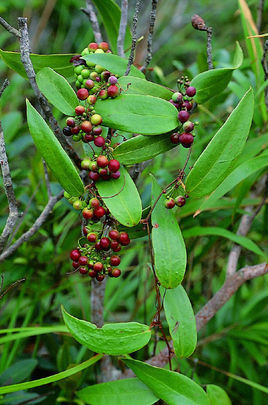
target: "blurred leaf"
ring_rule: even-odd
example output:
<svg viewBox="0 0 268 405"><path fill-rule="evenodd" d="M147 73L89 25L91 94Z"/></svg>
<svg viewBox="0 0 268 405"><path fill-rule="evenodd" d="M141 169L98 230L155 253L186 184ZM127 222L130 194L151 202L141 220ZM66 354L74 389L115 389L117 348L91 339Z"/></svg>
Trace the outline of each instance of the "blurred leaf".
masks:
<svg viewBox="0 0 268 405"><path fill-rule="evenodd" d="M66 115L73 116L75 113L75 109L79 102L75 92L65 78L57 73L53 69L46 67L39 71L36 77L37 84L39 88L48 100L53 105Z"/></svg>
<svg viewBox="0 0 268 405"><path fill-rule="evenodd" d="M27 360L22 360L17 362L3 372L0 376L0 385L3 386L12 383L19 383L23 381L28 379L33 371L36 367L38 363L36 359L25 359Z"/></svg>
<svg viewBox="0 0 268 405"><path fill-rule="evenodd" d="M102 328L98 328L95 324L76 318L67 313L62 306L62 312L64 321L72 336L80 343L95 352L113 355L120 355L134 352L145 346L149 341L151 337L151 329L146 325L134 322L121 323L105 324Z"/></svg>
<svg viewBox="0 0 268 405"><path fill-rule="evenodd" d="M134 94L149 95L167 100L171 99L173 92L169 89L164 86L159 85L154 83L147 80L142 79L138 77L127 76L123 76L119 78L118 82L127 94Z"/></svg>
<svg viewBox="0 0 268 405"><path fill-rule="evenodd" d="M231 405L232 403L226 392L220 387L212 384L210 384L206 386L206 387L208 398L209 396L210 405Z"/></svg>
<svg viewBox="0 0 268 405"><path fill-rule="evenodd" d="M167 290L164 300L164 306L165 314L168 324L171 337L173 341L174 350L177 357L182 358L188 357L194 352L197 342L196 322L192 306L187 294L181 285L175 289Z"/></svg>

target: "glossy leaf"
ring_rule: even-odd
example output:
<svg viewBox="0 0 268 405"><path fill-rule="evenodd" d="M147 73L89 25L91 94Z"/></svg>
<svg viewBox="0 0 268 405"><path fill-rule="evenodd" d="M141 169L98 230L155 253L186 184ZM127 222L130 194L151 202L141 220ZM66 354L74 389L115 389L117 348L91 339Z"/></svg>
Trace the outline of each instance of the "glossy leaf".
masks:
<svg viewBox="0 0 268 405"><path fill-rule="evenodd" d="M134 322L121 323L105 324L102 328L98 328L95 324L76 318L67 313L62 306L62 312L64 321L71 334L78 342L95 352L113 355L120 355L134 352L145 346L149 342L151 335L151 331L147 325Z"/></svg>
<svg viewBox="0 0 268 405"><path fill-rule="evenodd" d="M173 92L169 89L167 87L156 84L147 80L142 79L138 77L134 77L129 75L127 76L123 76L119 78L118 82L122 88L126 91L126 94L133 94L150 95L156 97L162 98L167 100L171 99Z"/></svg>
<svg viewBox="0 0 268 405"><path fill-rule="evenodd" d="M115 158L121 160L119 161L126 165L129 165L142 162L148 160L177 146L171 143L169 134L165 134L159 136L151 137L139 135L126 141L121 143L114 151Z"/></svg>
<svg viewBox="0 0 268 405"><path fill-rule="evenodd" d="M155 261L156 273L160 283L163 287L168 289L177 287L183 279L186 267L186 250L183 238L178 223L172 211L165 208L165 197L162 195L156 205L152 212L151 218L152 226L152 241ZM152 186L152 206L161 192L161 189L154 178L152 177L153 181Z"/></svg>
<svg viewBox="0 0 268 405"><path fill-rule="evenodd" d="M27 382L11 385L0 387L0 394L7 394L9 393L41 386L62 380L71 376L78 373L83 370L94 364L104 356L101 354L97 354L84 362L80 364L61 372L48 377L43 378Z"/></svg>
<svg viewBox="0 0 268 405"><path fill-rule="evenodd" d="M212 384L210 384L206 386L207 393L210 403L210 405L232 405L232 403L229 397L225 391L220 387Z"/></svg>
<svg viewBox="0 0 268 405"><path fill-rule="evenodd" d="M121 16L121 11L119 6L112 0L92 0L98 10L102 18L103 24L108 37L109 42L112 50L116 53L117 49L117 39L118 35ZM128 25L126 29L125 42L125 47L127 48L131 46L131 34Z"/></svg>
<svg viewBox="0 0 268 405"><path fill-rule="evenodd" d="M194 98L196 102L201 104L207 101L211 98L217 95L225 89L231 79L233 71L241 66L243 59L243 53L241 48L238 42L236 44L236 49L234 58L233 67L229 68L224 68L214 69L203 72L199 74L191 81L191 85L196 88L197 92Z"/></svg>
<svg viewBox="0 0 268 405"><path fill-rule="evenodd" d="M124 361L129 368L131 368L138 378L152 390L155 395L164 401L169 405L209 405L209 401L206 393L200 386L191 379L179 373L151 366L145 363L136 360L124 359Z"/></svg>
<svg viewBox="0 0 268 405"><path fill-rule="evenodd" d="M138 133L144 135L157 135L165 133L175 129L178 125L177 115L178 115L177 109L170 103L165 100L151 96L137 95L129 95L125 94L117 97L115 99L99 100L95 105L96 112L103 116L103 124L112 128L122 130L128 132Z"/></svg>
<svg viewBox="0 0 268 405"><path fill-rule="evenodd" d="M251 88L245 95L224 124L215 135L195 163L186 180L186 188L191 197L200 198L214 191L219 184L226 178L235 159L241 152L245 144L252 120L254 103L253 92Z"/></svg>
<svg viewBox="0 0 268 405"><path fill-rule="evenodd" d="M58 181L67 192L73 196L78 196L84 193L84 187L82 181L71 160L61 146L59 142L49 127L41 116L30 103L27 99L26 103L27 105L27 119L30 133L39 152L46 162Z"/></svg>
<svg viewBox="0 0 268 405"><path fill-rule="evenodd" d="M232 241L257 254L258 255L265 256L264 252L252 241L248 238L243 236L237 235L230 231L226 229L218 227L201 227L197 226L186 230L183 233L184 238L212 235L226 238Z"/></svg>
<svg viewBox="0 0 268 405"><path fill-rule="evenodd" d="M164 306L165 314L168 324L171 337L173 341L174 350L177 357L182 358L188 357L194 352L197 342L196 322L192 306L187 294L181 285L175 289L167 290L164 300Z"/></svg>
<svg viewBox="0 0 268 405"><path fill-rule="evenodd" d="M99 65L108 70L112 73L117 75L122 76L125 74L127 68L128 62L128 60L121 57L117 55L107 53L99 54L93 53L86 55L82 56L82 59L92 62ZM131 76L133 76L138 77L143 79L145 78L143 73L133 65L132 64L130 71Z"/></svg>
<svg viewBox="0 0 268 405"><path fill-rule="evenodd" d="M130 227L137 225L140 221L142 213L142 205L139 193L134 183L126 169L121 165L120 170L121 175L119 179L106 181L98 181L96 184L99 193L102 198L112 214L117 220L119 222L123 225Z"/></svg>
<svg viewBox="0 0 268 405"><path fill-rule="evenodd" d="M228 192L238 184L247 178L251 175L264 168L268 165L268 160L267 156L260 156L250 159L246 161L232 171L206 200L202 204L199 210L200 212L206 209L212 205L216 201Z"/></svg>
<svg viewBox="0 0 268 405"><path fill-rule="evenodd" d="M77 393L78 397L83 400L86 404L95 405L107 405L108 402L111 405L150 405L155 403L158 399L148 387L136 378L132 378L128 379L125 379L109 382L93 385L84 388Z"/></svg>
<svg viewBox="0 0 268 405"><path fill-rule="evenodd" d="M63 113L66 115L74 116L75 112L75 108L79 103L76 94L70 85L65 78L57 73L53 69L46 67L42 69L37 73L36 80L39 88L51 104L52 104Z"/></svg>
<svg viewBox="0 0 268 405"><path fill-rule="evenodd" d="M32 61L35 72L36 73L45 67L49 67L53 69L58 73L68 79L74 77L73 66L70 62L70 60L75 54L56 54L46 55L30 54L31 61ZM15 71L23 77L27 79L27 76L23 65L21 61L20 54L19 52L15 52L5 51L0 49L0 55L3 60L11 69Z"/></svg>

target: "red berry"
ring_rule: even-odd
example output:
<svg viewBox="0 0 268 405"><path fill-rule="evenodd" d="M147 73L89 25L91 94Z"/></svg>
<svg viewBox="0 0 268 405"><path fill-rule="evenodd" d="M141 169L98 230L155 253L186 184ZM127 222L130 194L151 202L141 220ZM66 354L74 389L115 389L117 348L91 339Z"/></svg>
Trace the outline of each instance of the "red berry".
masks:
<svg viewBox="0 0 268 405"><path fill-rule="evenodd" d="M93 197L89 202L90 206L94 208L98 208L100 205L100 201L96 198Z"/></svg>
<svg viewBox="0 0 268 405"><path fill-rule="evenodd" d="M121 245L116 241L114 240L112 241L110 246L113 251L115 252L119 252L121 249Z"/></svg>
<svg viewBox="0 0 268 405"><path fill-rule="evenodd" d="M91 43L89 43L88 48L91 50L95 50L99 48L97 47L99 47L97 43L93 42Z"/></svg>
<svg viewBox="0 0 268 405"><path fill-rule="evenodd" d="M120 164L118 160L114 159L112 159L111 161L110 159L108 166L110 171L113 172L117 172L119 170L120 166Z"/></svg>
<svg viewBox="0 0 268 405"><path fill-rule="evenodd" d="M84 107L79 105L79 106L76 107L75 110L76 115L81 115L85 112L85 108Z"/></svg>
<svg viewBox="0 0 268 405"><path fill-rule="evenodd" d="M98 251L102 250L102 248L100 244L100 242L97 242L95 245L95 249Z"/></svg>
<svg viewBox="0 0 268 405"><path fill-rule="evenodd" d="M70 254L70 258L74 261L78 261L78 260L81 255L78 249L75 249L71 251Z"/></svg>
<svg viewBox="0 0 268 405"><path fill-rule="evenodd" d="M174 144L178 144L179 142L179 134L177 133L173 133L170 137L171 142Z"/></svg>
<svg viewBox="0 0 268 405"><path fill-rule="evenodd" d="M83 217L86 219L92 219L93 217L93 210L86 208L84 208L82 212Z"/></svg>
<svg viewBox="0 0 268 405"><path fill-rule="evenodd" d="M95 136L99 136L102 132L102 127L100 126L94 126L92 131Z"/></svg>
<svg viewBox="0 0 268 405"><path fill-rule="evenodd" d="M119 178L121 174L120 175L120 171L116 171L118 172L111 173L111 178L116 179L118 179Z"/></svg>
<svg viewBox="0 0 268 405"><path fill-rule="evenodd" d="M100 239L100 244L103 250L108 250L110 246L110 242L109 238L105 237L104 237Z"/></svg>
<svg viewBox="0 0 268 405"><path fill-rule="evenodd" d="M73 261L72 264L73 268L77 269L80 265L78 261Z"/></svg>
<svg viewBox="0 0 268 405"><path fill-rule="evenodd" d="M179 109L180 105L180 104L175 102L171 99L168 101L173 105L178 109Z"/></svg>
<svg viewBox="0 0 268 405"><path fill-rule="evenodd" d="M116 268L112 270L112 276L116 278L120 276L121 274L121 273L120 269Z"/></svg>
<svg viewBox="0 0 268 405"><path fill-rule="evenodd" d="M130 240L128 234L125 232L121 232L119 238L119 242L124 246L128 245L130 242Z"/></svg>
<svg viewBox="0 0 268 405"><path fill-rule="evenodd" d="M93 233L88 233L87 236L88 241L92 243L96 243L97 239L97 234Z"/></svg>
<svg viewBox="0 0 268 405"><path fill-rule="evenodd" d="M104 89L100 91L98 95L99 98L104 100L105 99L108 97L108 93L106 89L105 91Z"/></svg>
<svg viewBox="0 0 268 405"><path fill-rule="evenodd" d="M192 86L191 86L187 88L186 92L187 96L192 97L194 97L196 93L196 88Z"/></svg>
<svg viewBox="0 0 268 405"><path fill-rule="evenodd" d="M96 280L100 282L104 280L105 276L103 274L99 274L96 276Z"/></svg>
<svg viewBox="0 0 268 405"><path fill-rule="evenodd" d="M109 237L113 240L118 240L120 235L120 233L116 230L111 230L109 233Z"/></svg>
<svg viewBox="0 0 268 405"><path fill-rule="evenodd" d="M175 199L175 202L177 206L181 207L185 205L186 201L185 197L181 196L177 196Z"/></svg>
<svg viewBox="0 0 268 405"><path fill-rule="evenodd" d="M95 209L94 210L94 216L98 218L99 218L103 217L106 213L105 209L103 207L99 207Z"/></svg>
<svg viewBox="0 0 268 405"><path fill-rule="evenodd" d="M178 117L178 118L180 122L184 122L188 121L190 115L188 111L183 110L179 112Z"/></svg>
<svg viewBox="0 0 268 405"><path fill-rule="evenodd" d="M87 228L84 226L83 228L83 232L84 236L87 236L88 232Z"/></svg>
<svg viewBox="0 0 268 405"><path fill-rule="evenodd" d="M109 161L106 156L100 155L99 157L98 155L97 162L98 166L102 168L106 167L108 165Z"/></svg>
<svg viewBox="0 0 268 405"><path fill-rule="evenodd" d="M88 273L88 268L83 266L84 267L80 267L79 270L80 274L84 275Z"/></svg>
<svg viewBox="0 0 268 405"><path fill-rule="evenodd" d="M95 85L93 80L89 79L88 79L85 84L85 87L88 89L90 89L94 87L94 85Z"/></svg>
<svg viewBox="0 0 268 405"><path fill-rule="evenodd" d="M111 85L115 85L118 81L118 79L114 76L113 75L109 77L108 81Z"/></svg>
<svg viewBox="0 0 268 405"><path fill-rule="evenodd" d="M79 260L79 264L82 266L86 266L88 262L88 258L85 256L80 256L78 262Z"/></svg>
<svg viewBox="0 0 268 405"><path fill-rule="evenodd" d="M77 95L78 99L83 100L85 100L89 95L88 90L84 88L82 88L77 91Z"/></svg>
<svg viewBox="0 0 268 405"><path fill-rule="evenodd" d="M103 264L100 262L96 262L93 267L93 269L97 272L101 272L103 269Z"/></svg>
<svg viewBox="0 0 268 405"><path fill-rule="evenodd" d="M190 148L194 140L194 138L192 134L190 133L182 133L179 137L180 143L181 143L183 147L188 148Z"/></svg>
<svg viewBox="0 0 268 405"><path fill-rule="evenodd" d="M79 133L80 129L78 126L73 127L71 129L71 133L74 134L74 135Z"/></svg>
<svg viewBox="0 0 268 405"><path fill-rule="evenodd" d="M120 264L120 260L121 261L119 256L113 255L115 256L111 256L110 260L110 264L113 266L118 266Z"/></svg>
<svg viewBox="0 0 268 405"><path fill-rule="evenodd" d="M165 207L168 209L172 209L175 205L175 202L173 198L169 198L165 203Z"/></svg>
<svg viewBox="0 0 268 405"><path fill-rule="evenodd" d="M103 147L105 144L105 139L103 137L99 136L94 139L94 144L98 147Z"/></svg>
<svg viewBox="0 0 268 405"><path fill-rule="evenodd" d="M89 175L90 179L94 181L97 181L99 178L99 174L95 172L91 171L90 170Z"/></svg>
<svg viewBox="0 0 268 405"><path fill-rule="evenodd" d="M110 85L107 90L109 98L110 97L115 98L119 93L119 88L115 85Z"/></svg>
<svg viewBox="0 0 268 405"><path fill-rule="evenodd" d="M91 134L86 133L83 139L84 141L84 142L88 143L94 140L94 136Z"/></svg>
<svg viewBox="0 0 268 405"><path fill-rule="evenodd" d="M90 95L87 99L88 103L91 104L95 104L97 100L97 97L94 95Z"/></svg>
<svg viewBox="0 0 268 405"><path fill-rule="evenodd" d="M92 129L92 125L90 121L83 121L81 125L82 132L83 131L87 133L90 133Z"/></svg>
<svg viewBox="0 0 268 405"><path fill-rule="evenodd" d="M74 127L75 126L75 122L74 118L70 117L66 119L66 125L70 127Z"/></svg>
<svg viewBox="0 0 268 405"><path fill-rule="evenodd" d="M106 52L107 51L109 50L109 44L106 42L102 42L99 44L99 48Z"/></svg>
<svg viewBox="0 0 268 405"><path fill-rule="evenodd" d="M187 111L190 111L191 110L193 106L192 103L191 103L187 100L185 100L183 106L183 107L187 109Z"/></svg>
<svg viewBox="0 0 268 405"><path fill-rule="evenodd" d="M93 270L90 270L88 274L91 278L95 278L97 274L97 272Z"/></svg>

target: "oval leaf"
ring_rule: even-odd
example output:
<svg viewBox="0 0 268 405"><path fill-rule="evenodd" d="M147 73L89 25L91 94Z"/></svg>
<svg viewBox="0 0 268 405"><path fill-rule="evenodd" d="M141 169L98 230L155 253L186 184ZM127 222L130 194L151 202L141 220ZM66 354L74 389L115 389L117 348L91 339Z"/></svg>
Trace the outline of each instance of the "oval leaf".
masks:
<svg viewBox="0 0 268 405"><path fill-rule="evenodd" d="M36 147L63 188L72 196L78 196L84 193L84 187L82 181L71 160L61 146L59 142L47 124L41 116L30 103L27 99L26 101L27 107L27 119L30 132L36 146Z"/></svg>
<svg viewBox="0 0 268 405"><path fill-rule="evenodd" d="M50 67L63 76L68 79L74 76L73 66L70 62L70 59L76 54L56 54L46 55L30 54L31 61L32 61L35 72L36 73L45 67ZM0 49L0 55L3 60L11 69L15 71L23 77L27 79L28 78L25 71L24 67L21 61L20 53L16 52L4 51Z"/></svg>
<svg viewBox="0 0 268 405"><path fill-rule="evenodd" d="M155 261L156 273L160 283L163 287L168 289L177 287L183 279L186 267L186 250L183 238L179 226L173 213L165 208L165 197L162 195L156 205L151 215L152 229L152 241ZM161 191L161 189L153 177L152 190L152 206L159 195Z"/></svg>
<svg viewBox="0 0 268 405"><path fill-rule="evenodd" d="M208 384L206 388L207 389L207 393L210 403L210 405L232 405L232 403L229 397L225 391L220 387L212 384Z"/></svg>
<svg viewBox="0 0 268 405"><path fill-rule="evenodd" d="M128 76L123 76L119 78L118 82L123 89L129 94L134 94L149 95L167 100L171 99L173 92L164 86L159 85L146 80L142 79L138 77Z"/></svg>
<svg viewBox="0 0 268 405"><path fill-rule="evenodd" d="M121 380L103 383L89 386L77 392L78 397L83 400L86 404L95 405L107 405L108 402L111 405L150 405L155 403L158 399L148 387L136 378L130 378Z"/></svg>
<svg viewBox="0 0 268 405"><path fill-rule="evenodd" d="M211 98L217 95L225 89L231 79L233 71L241 66L243 59L243 53L241 48L238 42L236 44L236 50L234 60L234 66L231 68L226 68L214 69L200 73L191 81L191 85L195 87L197 91L195 98L196 102L201 104L205 102Z"/></svg>
<svg viewBox="0 0 268 405"><path fill-rule="evenodd" d="M187 294L181 285L175 289L167 290L164 301L164 305L165 315L168 323L170 334L173 340L174 351L177 357L182 358L188 357L194 352L197 342L196 322L192 306Z"/></svg>
<svg viewBox="0 0 268 405"><path fill-rule="evenodd" d="M100 65L104 68L108 70L112 73L117 75L122 76L125 74L127 68L128 62L129 61L117 55L107 53L99 54L93 53L91 54L85 55L81 57L83 59L94 63ZM133 65L132 64L130 71L130 75L138 77L144 79L144 74L138 69Z"/></svg>
<svg viewBox="0 0 268 405"><path fill-rule="evenodd" d="M125 94L114 99L104 100L98 100L95 106L96 112L102 116L104 125L108 126L115 129L146 135L157 135L165 133L174 129L179 125L177 118L178 113L176 108L170 103L162 99L150 96L136 95L129 95Z"/></svg>
<svg viewBox="0 0 268 405"><path fill-rule="evenodd" d="M101 328L97 328L97 326L89 322L75 318L66 312L62 306L62 312L64 321L71 334L78 342L87 347L94 352L112 355L120 355L134 352L145 346L149 342L151 335L151 331L147 325L134 322L122 323L106 324Z"/></svg>
<svg viewBox="0 0 268 405"><path fill-rule="evenodd" d="M78 100L76 94L70 85L65 78L57 73L53 69L46 67L41 69L37 75L36 80L39 88L48 100L53 105L66 115L74 115L74 110L78 104Z"/></svg>
<svg viewBox="0 0 268 405"><path fill-rule="evenodd" d="M211 193L227 176L234 160L241 152L245 144L252 120L254 105L254 98L252 88L245 95L226 121L209 143L194 165L187 178L186 183L186 188L190 195L199 198Z"/></svg>
<svg viewBox="0 0 268 405"><path fill-rule="evenodd" d="M138 378L151 389L154 394L170 405L209 405L209 401L206 393L199 385L189 378L179 373L152 366L137 360L124 359L124 361L129 368L131 368Z"/></svg>
<svg viewBox="0 0 268 405"><path fill-rule="evenodd" d="M130 227L136 225L140 222L142 214L142 205L139 193L134 183L126 169L121 165L120 171L121 175L119 179L106 181L100 181L96 183L97 188L100 195L103 199L105 203L114 217L123 225Z"/></svg>
<svg viewBox="0 0 268 405"><path fill-rule="evenodd" d="M152 137L144 136L140 135L130 139L120 144L114 151L114 157L124 164L129 165L142 162L150 159L177 146L171 143L170 138L168 134Z"/></svg>

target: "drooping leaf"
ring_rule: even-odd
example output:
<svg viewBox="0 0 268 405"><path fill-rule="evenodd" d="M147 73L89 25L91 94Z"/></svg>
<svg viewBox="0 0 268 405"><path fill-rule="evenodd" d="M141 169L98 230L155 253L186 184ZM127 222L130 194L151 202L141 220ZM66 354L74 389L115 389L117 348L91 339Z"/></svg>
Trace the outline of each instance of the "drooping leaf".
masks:
<svg viewBox="0 0 268 405"><path fill-rule="evenodd" d="M82 60L83 59L99 65L108 70L112 73L117 75L122 76L125 74L127 68L128 62L128 60L121 57L117 55L106 53L100 54L94 53L82 56ZM133 76L138 77L142 79L144 79L144 74L138 69L133 65L132 65L130 70L130 74Z"/></svg>
<svg viewBox="0 0 268 405"><path fill-rule="evenodd" d="M77 392L78 397L84 401L88 404L95 405L107 405L108 402L111 405L150 405L155 403L158 399L148 387L136 378L129 378L131 379L126 379L103 383L89 386Z"/></svg>
<svg viewBox="0 0 268 405"><path fill-rule="evenodd" d="M171 99L173 92L169 89L167 87L156 84L147 80L142 79L138 77L134 77L129 75L127 76L123 76L119 78L118 82L122 88L126 91L126 94L133 94L150 95L156 97L162 98L167 100Z"/></svg>
<svg viewBox="0 0 268 405"><path fill-rule="evenodd" d="M121 165L120 170L121 175L119 179L106 181L100 181L96 183L97 188L100 195L103 199L105 203L114 217L123 225L130 227L138 224L141 218L142 212L142 206L140 196L136 187L127 170Z"/></svg>
<svg viewBox="0 0 268 405"><path fill-rule="evenodd" d="M165 288L176 288L181 282L184 276L186 265L186 251L184 241L179 226L173 213L165 208L165 197L162 195L156 204L151 216L152 228L152 242L155 260L156 274L161 285ZM161 189L154 178L152 176L152 206L161 192Z"/></svg>
<svg viewBox="0 0 268 405"><path fill-rule="evenodd" d="M121 11L119 6L112 0L92 0L101 15L105 30L107 34L110 45L113 52L116 53L117 51L117 39L118 35L121 16ZM126 29L125 42L125 49L129 48L131 45L131 34L128 25Z"/></svg>
<svg viewBox="0 0 268 405"><path fill-rule="evenodd" d="M144 135L159 135L170 131L178 126L178 122L177 117L178 113L176 108L172 104L165 100L156 97L130 94L130 95L125 94L112 99L102 100L98 100L95 106L96 112L103 116L103 124L112 128L122 130L128 132L138 133Z"/></svg>
<svg viewBox="0 0 268 405"><path fill-rule="evenodd" d="M40 70L45 67L49 67L53 69L58 73L68 79L74 77L73 66L70 62L70 60L75 54L55 54L47 55L29 54L36 74ZM19 52L15 52L5 51L0 49L0 55L3 60L11 69L15 71L23 77L27 79L27 76L23 65L21 61L20 54Z"/></svg>
<svg viewBox="0 0 268 405"><path fill-rule="evenodd" d="M215 190L202 204L200 207L200 212L204 210L209 207L216 201L242 181L249 177L251 175L264 168L268 165L268 160L267 156L260 155L260 156L255 157L246 161L239 166L231 172Z"/></svg>
<svg viewBox="0 0 268 405"><path fill-rule="evenodd" d="M84 193L84 187L82 181L71 160L61 146L59 142L49 127L41 116L30 103L27 99L26 101L27 107L27 119L30 133L38 150L59 182L66 191L73 196L78 196Z"/></svg>
<svg viewBox="0 0 268 405"><path fill-rule="evenodd" d="M149 326L134 322L107 324L101 328L97 328L95 324L82 320L76 318L67 313L62 306L63 319L66 325L72 335L78 342L87 347L94 352L112 355L120 355L134 352L145 346L149 342L151 335L151 331Z"/></svg>
<svg viewBox="0 0 268 405"><path fill-rule="evenodd" d="M142 162L151 159L156 156L171 149L177 146L171 143L170 138L168 134L152 137L144 136L140 135L130 139L122 143L114 150L114 154L115 158L121 160L119 161L126 165L129 165Z"/></svg>
<svg viewBox="0 0 268 405"><path fill-rule="evenodd" d="M220 387L212 384L210 384L206 386L207 393L210 403L210 405L232 405L232 403L229 397L225 391Z"/></svg>
<svg viewBox="0 0 268 405"><path fill-rule="evenodd" d="M70 115L72 116L76 113L74 111L76 106L79 104L76 94L70 85L64 77L57 73L53 69L46 67L39 71L36 77L36 80L39 88L48 100L53 105L66 115Z"/></svg>
<svg viewBox="0 0 268 405"><path fill-rule="evenodd" d="M179 373L151 366L145 363L136 360L125 359L123 360L129 368L131 368L138 378L152 390L155 395L170 405L209 405L209 401L206 393L200 386L191 379Z"/></svg>
<svg viewBox="0 0 268 405"><path fill-rule="evenodd" d="M186 180L186 189L192 197L200 198L214 191L219 184L227 177L234 160L241 152L245 144L252 120L254 103L253 92L251 88L245 95L224 124L215 135L195 163Z"/></svg>
<svg viewBox="0 0 268 405"><path fill-rule="evenodd" d="M258 255L265 256L264 252L252 241L247 237L237 235L230 231L226 229L218 227L201 227L197 226L186 230L183 233L184 238L212 235L223 237L228 239L232 241L257 254Z"/></svg>
<svg viewBox="0 0 268 405"><path fill-rule="evenodd" d="M233 71L241 66L243 59L243 53L241 48L238 42L236 44L236 49L233 63L233 67L229 68L224 68L214 69L203 72L199 74L191 81L191 85L196 88L197 92L194 98L196 102L201 104L207 101L221 92L226 88L228 84L231 79Z"/></svg>
<svg viewBox="0 0 268 405"><path fill-rule="evenodd" d="M192 306L187 294L181 285L176 288L171 290L167 290L164 301L164 306L165 314L168 324L171 337L172 337L174 349L176 356L180 358L185 358L191 355L195 349L197 342L196 322Z"/></svg>

